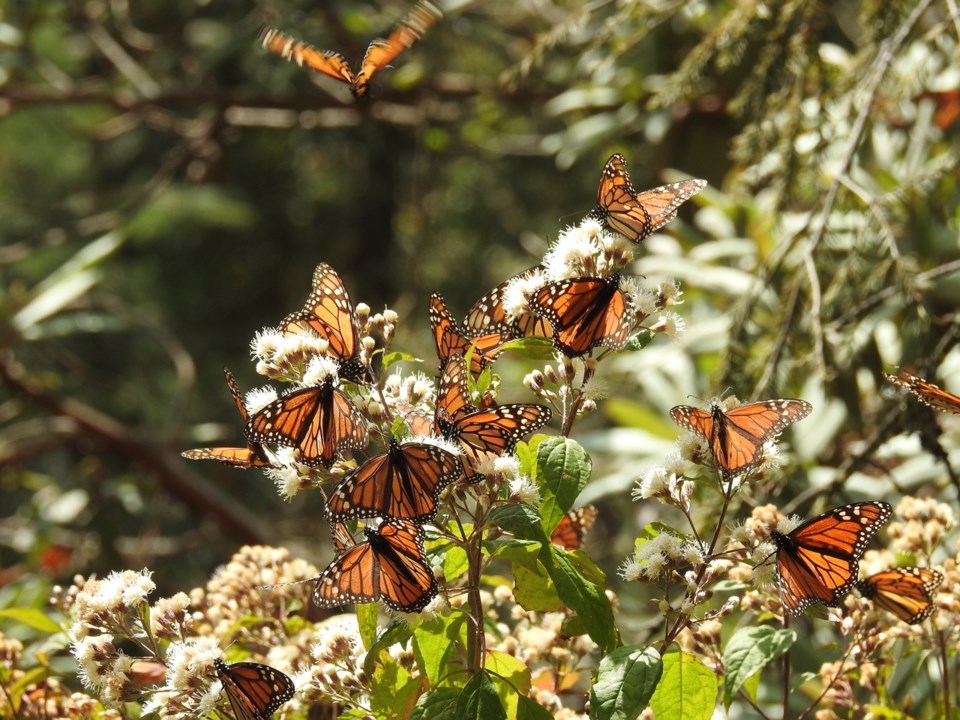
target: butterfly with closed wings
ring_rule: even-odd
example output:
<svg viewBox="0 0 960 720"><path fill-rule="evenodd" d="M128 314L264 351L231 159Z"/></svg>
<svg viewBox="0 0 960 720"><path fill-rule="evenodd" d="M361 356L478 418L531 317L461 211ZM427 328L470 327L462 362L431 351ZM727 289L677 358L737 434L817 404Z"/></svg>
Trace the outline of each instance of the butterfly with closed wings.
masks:
<svg viewBox="0 0 960 720"><path fill-rule="evenodd" d="M569 357L578 357L586 354L599 345L618 351L626 346L636 319L633 299L620 289L620 275L614 274L606 278L594 277L581 277L546 283L535 295L530 303L531 310L549 321L552 327L552 335L555 347Z"/></svg>
<svg viewBox="0 0 960 720"><path fill-rule="evenodd" d="M462 476L463 472L459 457L433 444L417 442L400 443L391 437L388 450L366 461L342 480L329 495L327 502L327 516L332 521L373 517L402 518L422 523L436 515L438 496L445 487Z"/></svg>
<svg viewBox="0 0 960 720"><path fill-rule="evenodd" d="M495 332L509 329L511 338L530 337L552 338L554 332L548 319L527 311L514 319L509 316L504 304L504 296L508 287L512 284L530 277L543 270L543 265L538 265L514 276L500 284L477 300L469 309L462 325L463 329L470 335L482 335L491 331Z"/></svg>
<svg viewBox="0 0 960 720"><path fill-rule="evenodd" d="M358 325L354 308L343 282L331 265L321 262L314 270L311 293L302 309L289 315L279 324L278 329L283 336L290 336L305 332L314 334L328 342L327 354L337 360L339 376L354 382L366 382L366 370L359 358L360 345Z"/></svg>
<svg viewBox="0 0 960 720"><path fill-rule="evenodd" d="M680 205L704 189L706 182L700 179L691 179L666 185L639 193L633 188L624 157L615 153L608 160L603 169L597 195L597 206L591 215L606 225L610 229L624 236L633 242L638 243L674 218Z"/></svg>
<svg viewBox="0 0 960 720"><path fill-rule="evenodd" d="M447 308L441 295L434 293L430 299L429 317L438 357L441 362L441 367L455 354L466 356L468 349L473 346L471 358L471 372L476 376L488 365L492 363L500 353L499 347L512 338L512 332L507 325L496 325L486 328L475 335L471 335L463 328L458 325Z"/></svg>
<svg viewBox="0 0 960 720"><path fill-rule="evenodd" d="M423 529L418 524L404 519L388 518L375 529L368 527L363 530L367 541L351 545L344 537L337 544L345 549L317 578L313 596L314 603L321 609L381 601L393 609L404 612L419 612L437 595L438 585L425 557Z"/></svg>
<svg viewBox="0 0 960 720"><path fill-rule="evenodd" d="M236 447L221 447L203 448L188 450L181 453L183 457L196 460L216 460L224 464L245 469L253 467L270 467L272 463L262 444L256 442L248 441L247 446L242 448ZM235 378L228 368L224 368L223 372L236 405L245 425L249 420L249 416Z"/></svg>
<svg viewBox="0 0 960 720"><path fill-rule="evenodd" d="M670 412L672 419L679 425L697 434L706 440L714 459L724 478L728 480L758 467L763 462L763 445L779 434L785 427L806 417L812 411L812 406L803 400L785 399L775 399L744 404L725 412L716 402L708 412L692 406L675 406Z"/></svg>
<svg viewBox="0 0 960 720"><path fill-rule="evenodd" d="M250 418L244 430L249 441L290 446L298 450L298 460L309 466L322 465L329 468L346 451L359 450L366 446L368 423L346 394L334 386L333 377L328 375L321 384L292 391L270 403Z"/></svg>
<svg viewBox="0 0 960 720"><path fill-rule="evenodd" d="M228 665L218 657L214 662L217 676L221 682L236 720L268 720L274 712L293 697L296 689L292 680L285 674L267 665L253 662L239 662Z"/></svg>
<svg viewBox="0 0 960 720"><path fill-rule="evenodd" d="M369 83L373 75L386 66L413 44L443 16L437 6L427 0L419 0L386 39L375 39L368 47L361 64L360 70L355 75L344 57L335 51L323 50L289 36L277 29L268 26L261 31L259 40L266 49L302 67L309 68L347 84L356 100L367 95Z"/></svg>
<svg viewBox="0 0 960 720"><path fill-rule="evenodd" d="M870 600L879 607L892 613L908 624L919 624L934 612L933 593L940 585L944 579L941 573L930 568L906 567L881 572L857 581L854 585L862 596Z"/></svg>
<svg viewBox="0 0 960 720"><path fill-rule="evenodd" d="M937 410L953 414L960 414L960 398L942 389L936 385L905 369L900 369L896 376L884 373L887 380L898 387L906 389L913 393L922 403Z"/></svg>
<svg viewBox="0 0 960 720"><path fill-rule="evenodd" d="M859 561L869 541L892 514L890 505L879 500L851 504L836 508L803 523L786 535L774 530L770 537L777 546L776 557L779 593L784 606L792 615L800 615L808 606L819 603L836 608L843 597L857 581Z"/></svg>
<svg viewBox="0 0 960 720"><path fill-rule="evenodd" d="M577 550L582 547L584 537L594 524L597 516L597 508L591 504L583 507L574 508L566 513L551 533L551 542L569 551Z"/></svg>

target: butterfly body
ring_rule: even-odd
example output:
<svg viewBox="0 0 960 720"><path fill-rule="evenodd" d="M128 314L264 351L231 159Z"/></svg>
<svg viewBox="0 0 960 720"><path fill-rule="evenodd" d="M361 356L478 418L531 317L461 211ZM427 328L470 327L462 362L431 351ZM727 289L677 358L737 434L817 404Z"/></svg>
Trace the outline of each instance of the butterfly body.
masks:
<svg viewBox="0 0 960 720"><path fill-rule="evenodd" d="M786 535L773 530L770 537L777 546L776 555L779 592L784 605L791 614L798 615L811 605L820 603L835 608L857 580L859 561L869 541L892 514L891 506L885 502L872 501L844 505L805 522Z"/></svg>
<svg viewBox="0 0 960 720"><path fill-rule="evenodd" d="M432 444L411 442L402 445L392 438L387 451L370 459L344 478L331 493L327 505L328 518L335 521L351 518L378 517L396 517L423 522L435 516L437 508L437 498L443 489L462 475L461 463L458 457Z"/></svg>
<svg viewBox="0 0 960 720"><path fill-rule="evenodd" d="M428 0L419 0L386 39L375 39L367 48L359 70L355 75L344 57L340 53L317 48L307 43L297 40L274 28L267 27L261 31L259 40L266 49L302 67L309 68L347 84L356 100L367 94L371 77L411 46L443 16L440 10Z"/></svg>
<svg viewBox="0 0 960 720"><path fill-rule="evenodd" d="M204 448L188 450L181 453L183 457L196 460L216 460L224 464L245 469L253 467L270 467L272 463L261 443L248 441L246 447L222 447ZM223 372L227 383L239 412L245 424L249 421L249 416L235 378L228 368L224 368Z"/></svg>
<svg viewBox="0 0 960 720"><path fill-rule="evenodd" d="M425 557L422 528L415 523L407 520L391 518L383 521L378 528L364 528L366 542L346 547L340 555L317 579L313 595L314 603L320 607L331 608L353 603L383 602L392 608L404 612L416 612L423 609L437 593L437 583ZM347 546L346 542L342 540L337 544Z"/></svg>
<svg viewBox="0 0 960 720"><path fill-rule="evenodd" d="M342 451L363 449L367 437L366 420L346 394L334 387L332 378L327 377L322 384L296 390L281 397L266 406L250 419L244 431L251 441L292 446L298 450L300 461L307 465L331 467Z"/></svg>
<svg viewBox="0 0 960 720"><path fill-rule="evenodd" d="M236 720L268 720L274 712L294 696L296 688L292 680L285 674L267 665L251 662L241 662L228 665L218 657L214 662L216 673L222 684Z"/></svg>
<svg viewBox="0 0 960 720"><path fill-rule="evenodd" d="M626 346L634 323L635 312L633 300L619 288L620 275L614 274L606 278L592 277L582 277L547 283L536 294L530 304L532 310L548 320L551 326L554 345L568 357L578 357L601 345L613 349L619 350Z"/></svg>
<svg viewBox="0 0 960 720"><path fill-rule="evenodd" d="M633 188L624 157L620 154L614 154L608 160L603 170L597 196L597 206L591 215L612 230L637 243L660 228L675 217L678 209L684 202L701 191L707 185L704 180L692 179L666 185L639 193Z"/></svg>
<svg viewBox="0 0 960 720"><path fill-rule="evenodd" d="M812 411L812 406L803 400L785 399L776 399L744 404L725 412L716 402L708 412L692 406L675 406L670 412L672 419L679 425L699 435L705 439L719 468L726 479L745 473L759 466L763 460L763 445L778 435L785 427L806 417Z"/></svg>
<svg viewBox="0 0 960 720"><path fill-rule="evenodd" d="M875 574L853 583L862 596L870 600L879 607L894 614L907 624L918 624L931 615L935 608L933 601L933 593L943 581L943 574L930 568L909 567L894 569Z"/></svg>

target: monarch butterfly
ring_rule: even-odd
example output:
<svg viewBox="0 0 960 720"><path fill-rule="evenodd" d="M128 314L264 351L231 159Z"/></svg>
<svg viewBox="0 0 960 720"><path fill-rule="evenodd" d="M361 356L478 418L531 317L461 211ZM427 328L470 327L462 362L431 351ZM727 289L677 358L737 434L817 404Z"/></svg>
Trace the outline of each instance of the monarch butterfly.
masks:
<svg viewBox="0 0 960 720"><path fill-rule="evenodd" d="M490 330L509 328L512 337L552 337L553 331L549 321L532 313L525 313L512 321L508 320L507 312L504 306L504 294L507 286L519 279L527 278L543 269L543 265L538 265L515 276L500 284L477 300L469 309L463 324L464 329L469 333L480 334Z"/></svg>
<svg viewBox="0 0 960 720"><path fill-rule="evenodd" d="M606 278L584 277L547 283L536 294L530 304L532 310L547 319L552 324L554 346L569 357L578 357L601 345L614 349L622 349L626 344L633 326L635 316L633 300L619 288L620 276L616 273Z"/></svg>
<svg viewBox="0 0 960 720"><path fill-rule="evenodd" d="M328 353L338 361L340 376L355 382L361 382L365 375L365 369L359 358L359 330L353 306L343 282L331 265L322 262L314 270L312 281L312 290L302 310L291 314L282 320L278 328L283 335L292 335L304 332L312 332L329 342Z"/></svg>
<svg viewBox="0 0 960 720"><path fill-rule="evenodd" d="M228 465L239 467L245 469L252 467L268 467L272 465L261 443L249 442L245 448L231 447L222 447L204 448L188 450L181 453L183 457L196 460L216 460ZM250 420L234 375L225 367L223 371L227 383L238 409L245 424Z"/></svg>
<svg viewBox="0 0 960 720"><path fill-rule="evenodd" d="M943 574L929 568L905 567L878 573L857 581L854 585L863 597L871 600L878 606L894 614L908 624L919 624L931 614L935 608L932 594L943 581Z"/></svg>
<svg viewBox="0 0 960 720"><path fill-rule="evenodd" d="M806 417L812 411L812 406L803 400L785 399L774 399L741 405L725 413L718 404L713 404L709 412L690 406L675 406L670 412L672 419L679 425L703 437L708 443L713 456L724 477L728 479L752 470L763 461L763 445L781 432L785 427Z"/></svg>
<svg viewBox="0 0 960 720"><path fill-rule="evenodd" d="M470 404L466 376L465 363L461 355L457 354L447 360L440 378L434 428L438 434L459 444L464 453L465 467L468 477L475 479L475 469L484 462L505 454L511 453L519 441L528 434L535 431L551 420L552 413L549 408L535 404L518 404L500 405L479 409Z"/></svg>
<svg viewBox="0 0 960 720"><path fill-rule="evenodd" d="M632 241L638 243L674 218L680 205L706 187L706 181L699 179L690 179L662 186L639 193L632 186L624 157L620 154L614 154L608 159L602 172L597 197L597 206L591 215L611 229Z"/></svg>
<svg viewBox="0 0 960 720"><path fill-rule="evenodd" d="M346 547L340 556L318 576L313 595L314 604L323 608L330 608L352 603L367 603L381 600L390 607L403 612L416 612L422 610L438 592L437 582L425 558L422 529L418 524L404 519L388 518L381 523L377 529L365 528L366 542Z"/></svg>
<svg viewBox="0 0 960 720"><path fill-rule="evenodd" d="M322 50L293 38L274 28L266 27L260 33L259 40L266 49L286 59L346 83L357 100L366 95L371 77L413 44L442 17L441 11L431 2L420 0L402 20L386 39L376 39L369 45L362 61L360 71L355 75L342 54L328 50Z"/></svg>
<svg viewBox="0 0 960 720"><path fill-rule="evenodd" d="M429 316L438 356L443 365L455 354L465 355L471 344L474 348L471 360L471 372L477 376L486 366L494 361L499 353L499 346L513 338L511 332L506 326L497 326L486 329L479 335L472 337L468 336L463 328L459 327L449 312L441 295L434 293L430 299Z"/></svg>
<svg viewBox="0 0 960 720"><path fill-rule="evenodd" d="M884 373L886 379L898 387L904 388L910 391L925 405L944 412L955 414L960 414L960 398L944 390L911 372L901 368L896 376Z"/></svg>
<svg viewBox="0 0 960 720"><path fill-rule="evenodd" d="M594 525L597 515L597 508L591 504L583 507L575 508L566 513L551 533L551 542L569 551L580 549L585 535Z"/></svg>
<svg viewBox="0 0 960 720"><path fill-rule="evenodd" d="M459 457L435 445L415 442L401 444L391 437L388 451L370 459L348 475L334 489L327 500L327 516L334 521L352 518L375 517L403 518L422 522L436 515L436 500L443 488L461 476L462 469Z"/></svg>
<svg viewBox="0 0 960 720"><path fill-rule="evenodd" d="M858 561L870 539L891 515L891 506L884 502L873 501L844 505L805 522L786 535L773 531L770 536L777 547L776 554L779 593L783 604L791 614L798 615L812 604L820 603L835 607L857 580Z"/></svg>
<svg viewBox="0 0 960 720"><path fill-rule="evenodd" d="M333 378L328 375L322 384L293 391L279 398L266 406L250 419L245 428L246 435L251 441L293 446L298 450L300 461L309 466L322 465L329 468L343 450L358 450L365 446L367 435L366 421L345 393L333 387Z"/></svg>
<svg viewBox="0 0 960 720"><path fill-rule="evenodd" d="M295 686L292 680L285 674L267 665L251 662L241 662L228 665L218 657L214 662L216 673L222 684L236 720L268 720L275 711L295 695Z"/></svg>

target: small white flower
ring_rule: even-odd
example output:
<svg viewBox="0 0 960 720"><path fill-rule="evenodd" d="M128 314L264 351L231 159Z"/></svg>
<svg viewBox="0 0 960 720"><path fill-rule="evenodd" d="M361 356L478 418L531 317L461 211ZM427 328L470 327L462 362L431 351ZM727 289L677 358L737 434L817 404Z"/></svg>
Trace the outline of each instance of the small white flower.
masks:
<svg viewBox="0 0 960 720"><path fill-rule="evenodd" d="M698 565L703 563L705 558L707 548L705 544L701 542L692 541L682 543L681 552L684 561L693 565Z"/></svg>
<svg viewBox="0 0 960 720"><path fill-rule="evenodd" d="M633 490L634 499L649 499L658 495L666 491L669 486L669 476L665 468L658 466L653 466L646 471L639 482L639 487Z"/></svg>
<svg viewBox="0 0 960 720"><path fill-rule="evenodd" d="M290 500L299 493L302 488L298 464L294 459L295 449L284 447L279 450L277 456L278 462L282 453L288 462L267 469L266 474L274 483L280 495L285 499ZM287 454L291 457L286 458Z"/></svg>
<svg viewBox="0 0 960 720"><path fill-rule="evenodd" d="M547 278L554 281L580 276L584 274L585 266L593 267L595 258L602 250L596 240L595 220L593 228L587 223L583 223L579 226L567 228L561 232L556 243L546 253L543 260Z"/></svg>
<svg viewBox="0 0 960 720"><path fill-rule="evenodd" d="M647 578L651 580L654 580L659 578L667 564L667 558L660 554L653 554L646 558L644 573Z"/></svg>
<svg viewBox="0 0 960 720"><path fill-rule="evenodd" d="M678 336L684 333L686 329L686 324L684 319L679 315L672 311L667 311L662 313L656 322L650 329L655 332L663 332L672 340L676 340Z"/></svg>
<svg viewBox="0 0 960 720"><path fill-rule="evenodd" d="M548 281L543 270L538 269L528 273L524 273L511 279L504 289L502 301L504 310L508 320L513 321L530 311L529 300Z"/></svg>
<svg viewBox="0 0 960 720"><path fill-rule="evenodd" d="M590 400L595 402L608 396L608 385L605 379L593 374L582 389L585 399Z"/></svg>
<svg viewBox="0 0 960 720"><path fill-rule="evenodd" d="M678 284L674 281L667 281L659 284L657 292L664 300L664 305L674 305L683 303L682 297L683 293Z"/></svg>
<svg viewBox="0 0 960 720"><path fill-rule="evenodd" d="M539 504L540 500L539 487L526 476L521 475L513 478L510 482L509 488L510 496L515 498L521 502L535 506Z"/></svg>
<svg viewBox="0 0 960 720"><path fill-rule="evenodd" d="M303 376L303 384L308 386L313 385L319 385L327 381L328 378L332 378L335 383L337 379L339 367L338 363L335 359L322 355L314 355L309 362Z"/></svg>
<svg viewBox="0 0 960 720"><path fill-rule="evenodd" d="M254 388L247 392L244 398L244 404L248 412L252 415L257 413L269 404L277 399L277 393L275 388L268 386L258 388Z"/></svg>
<svg viewBox="0 0 960 720"><path fill-rule="evenodd" d="M658 296L656 293L646 289L639 289L633 296L635 308L643 317L648 317L653 315L659 311ZM622 287L623 281L620 282Z"/></svg>
<svg viewBox="0 0 960 720"><path fill-rule="evenodd" d="M776 528L779 533L785 535L789 534L791 532L803 522L802 518L795 514L789 517L781 519L778 523Z"/></svg>

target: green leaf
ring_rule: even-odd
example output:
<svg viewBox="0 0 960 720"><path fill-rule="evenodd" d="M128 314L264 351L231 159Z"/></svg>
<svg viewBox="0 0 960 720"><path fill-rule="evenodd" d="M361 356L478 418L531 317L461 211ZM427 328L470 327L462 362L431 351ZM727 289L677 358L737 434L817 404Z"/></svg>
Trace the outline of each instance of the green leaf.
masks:
<svg viewBox="0 0 960 720"><path fill-rule="evenodd" d="M558 595L565 605L579 615L582 619L586 630L603 652L610 652L619 643L611 605L604 590L604 584L597 584L587 579L580 573L571 557L563 550L548 543L543 548L540 557L556 587Z"/></svg>
<svg viewBox="0 0 960 720"><path fill-rule="evenodd" d="M0 618L9 618L47 634L55 634L61 632L62 628L52 619L45 614L41 610L34 608L8 608L10 609L0 610Z"/></svg>
<svg viewBox="0 0 960 720"><path fill-rule="evenodd" d="M444 550L443 555L443 568L444 576L448 582L456 580L468 570L469 565L466 551L461 547L451 545Z"/></svg>
<svg viewBox="0 0 960 720"><path fill-rule="evenodd" d="M357 604L355 612L357 617L359 633L362 641L365 648L369 650L377 638L378 626L378 617L379 611L377 603L364 603L362 604Z"/></svg>
<svg viewBox="0 0 960 720"><path fill-rule="evenodd" d="M461 693L460 689L445 687L432 689L420 696L411 714L410 720L458 720L457 711L457 703Z"/></svg>
<svg viewBox="0 0 960 720"><path fill-rule="evenodd" d="M384 651L395 644L405 645L412 635L409 624L402 622L394 622L382 631L377 638L368 651L364 660L364 671L369 675L373 674L378 657Z"/></svg>
<svg viewBox="0 0 960 720"><path fill-rule="evenodd" d="M601 660L596 681L591 691L591 716L601 720L634 720L647 707L660 679L664 667L659 653L651 647L637 646L624 646L612 651Z"/></svg>
<svg viewBox="0 0 960 720"><path fill-rule="evenodd" d="M413 631L413 651L419 667L427 677L431 686L436 686L450 670L448 666L457 656L457 647L466 647L467 615L461 610L456 610L445 616L440 616L421 622Z"/></svg>
<svg viewBox="0 0 960 720"><path fill-rule="evenodd" d="M579 443L569 438L552 437L541 442L537 448L537 474L533 476L541 491L542 502L539 509L544 530L548 532L555 528L565 513L572 508L577 497L590 479L592 464L589 456Z"/></svg>
<svg viewBox="0 0 960 720"><path fill-rule="evenodd" d="M766 625L743 627L734 634L727 643L722 656L725 670L724 693L724 704L729 709L731 703L738 690L748 679L767 665L784 654L796 642L797 636L795 630L779 629Z"/></svg>
<svg viewBox="0 0 960 720"><path fill-rule="evenodd" d="M554 359L555 353L552 340L548 338L536 337L527 337L525 338L518 338L505 343L498 348L502 351L513 350L518 351L523 357L533 359L549 360Z"/></svg>
<svg viewBox="0 0 960 720"><path fill-rule="evenodd" d="M518 695L517 720L552 720L553 716L549 711L539 704L527 697Z"/></svg>
<svg viewBox="0 0 960 720"><path fill-rule="evenodd" d="M370 699L370 707L376 717L380 718L400 720L408 716L414 706L421 687L420 677L414 677L389 654L384 654L372 677Z"/></svg>
<svg viewBox="0 0 960 720"><path fill-rule="evenodd" d="M456 705L456 717L460 720L506 720L507 716L501 703L495 687L488 673L481 669L472 676L462 691Z"/></svg>
<svg viewBox="0 0 960 720"><path fill-rule="evenodd" d="M682 652L670 652L662 657L663 667L662 675L650 702L656 720L711 720L717 701L718 680L716 674L694 655Z"/></svg>
<svg viewBox="0 0 960 720"><path fill-rule="evenodd" d="M647 329L641 329L638 333L630 337L624 351L630 352L642 350L644 348L651 342L654 336L654 333Z"/></svg>
<svg viewBox="0 0 960 720"><path fill-rule="evenodd" d="M398 362L403 361L414 363L419 363L423 361L415 356L408 353L396 351L392 351L384 354L382 360L382 372L385 372L392 365Z"/></svg>
<svg viewBox="0 0 960 720"><path fill-rule="evenodd" d="M530 526L540 521L540 517L535 508L522 503L512 503L493 508L490 512L489 517L490 524L512 533L522 528Z"/></svg>
<svg viewBox="0 0 960 720"><path fill-rule="evenodd" d="M505 709L509 717L515 717L518 704L518 698L526 695L531 687L531 673L527 665L520 659L501 651L492 650L487 653L484 663L485 669L490 672L492 678L502 705Z"/></svg>

